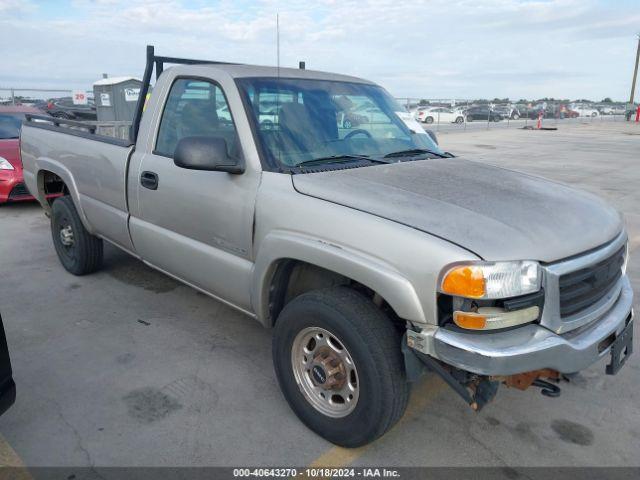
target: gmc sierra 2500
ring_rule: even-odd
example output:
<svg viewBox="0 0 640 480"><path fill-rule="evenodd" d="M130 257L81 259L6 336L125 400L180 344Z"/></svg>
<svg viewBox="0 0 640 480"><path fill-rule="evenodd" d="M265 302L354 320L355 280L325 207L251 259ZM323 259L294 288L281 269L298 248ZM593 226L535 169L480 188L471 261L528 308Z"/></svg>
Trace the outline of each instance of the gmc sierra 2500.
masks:
<svg viewBox="0 0 640 480"><path fill-rule="evenodd" d="M22 127L21 150L26 185L50 216L54 247L64 268L78 276L100 269L104 239L157 269L253 317L273 330L273 361L280 386L292 409L307 426L334 443L350 447L366 444L385 433L404 414L411 382L426 368L437 373L476 411L493 398L500 383L523 389L533 385L552 397L560 391L551 381L581 370L609 355L608 374L615 374L632 352L632 290L625 272L628 254L627 237L620 216L595 196L535 177L453 157L443 151L411 116L382 88L366 80L322 72L159 57L148 47L144 82L129 139L107 138L81 122L45 117L27 119ZM364 103L375 106L376 118L347 129L341 119ZM154 65L158 80L145 106ZM66 195L50 201L47 196L55 189ZM165 62L179 65L164 70Z"/></svg>

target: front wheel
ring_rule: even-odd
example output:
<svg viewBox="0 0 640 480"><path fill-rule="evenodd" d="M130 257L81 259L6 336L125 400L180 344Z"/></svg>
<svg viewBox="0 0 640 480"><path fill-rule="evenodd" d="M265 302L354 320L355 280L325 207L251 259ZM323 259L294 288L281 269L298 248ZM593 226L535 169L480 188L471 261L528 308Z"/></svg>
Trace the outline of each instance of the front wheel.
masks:
<svg viewBox="0 0 640 480"><path fill-rule="evenodd" d="M273 337L273 360L278 381L286 399L296 415L311 429L332 443L346 447L356 447L367 444L381 436L400 419L407 405L410 385L406 382L401 351L401 335L388 317L377 308L369 299L357 292L343 286L304 293L287 304L278 318Z"/></svg>
<svg viewBox="0 0 640 480"><path fill-rule="evenodd" d="M65 269L75 275L84 275L98 270L102 266L103 252L103 244L102 240L90 234L84 227L70 196L58 197L53 203L51 214L51 223L52 237L55 249L60 261Z"/></svg>
<svg viewBox="0 0 640 480"><path fill-rule="evenodd" d="M455 123L456 123L460 124L464 122L464 118L461 116L460 116L456 118Z"/></svg>

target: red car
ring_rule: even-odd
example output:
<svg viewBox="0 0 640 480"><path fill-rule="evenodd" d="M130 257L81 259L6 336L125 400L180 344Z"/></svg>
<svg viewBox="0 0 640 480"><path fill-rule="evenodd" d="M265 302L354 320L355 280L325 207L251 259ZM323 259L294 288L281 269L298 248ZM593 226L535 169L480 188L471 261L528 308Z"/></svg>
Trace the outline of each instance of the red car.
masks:
<svg viewBox="0 0 640 480"><path fill-rule="evenodd" d="M20 157L19 138L22 121L27 113L38 114L42 115L42 112L35 108L24 106L0 106L0 204L8 202L30 200L34 200L27 190L23 181L22 164Z"/></svg>

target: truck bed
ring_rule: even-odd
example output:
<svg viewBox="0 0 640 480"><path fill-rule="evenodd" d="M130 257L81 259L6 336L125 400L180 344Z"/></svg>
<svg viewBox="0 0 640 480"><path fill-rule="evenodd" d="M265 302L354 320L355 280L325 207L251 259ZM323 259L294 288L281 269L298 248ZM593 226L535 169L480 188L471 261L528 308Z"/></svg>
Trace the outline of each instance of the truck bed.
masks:
<svg viewBox="0 0 640 480"><path fill-rule="evenodd" d="M131 141L108 136L95 134L95 127L84 123L45 117L35 116L28 119L23 125L21 135L21 149L25 183L28 189L46 209L47 202L44 196L44 175L58 175L68 187L84 223L86 228L93 234L108 238L127 250L133 250L127 228L128 208L126 193L127 172L129 159L134 147Z"/></svg>

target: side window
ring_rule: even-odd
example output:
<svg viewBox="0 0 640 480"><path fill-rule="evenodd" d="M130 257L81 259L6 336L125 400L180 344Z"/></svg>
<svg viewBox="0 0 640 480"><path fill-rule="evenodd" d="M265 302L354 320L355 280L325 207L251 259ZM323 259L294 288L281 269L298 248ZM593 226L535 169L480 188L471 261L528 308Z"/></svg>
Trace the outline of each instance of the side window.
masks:
<svg viewBox="0 0 640 480"><path fill-rule="evenodd" d="M160 124L154 153L172 158L179 141L186 137L203 136L223 138L226 142L229 156L238 156L238 141L234 124L226 99L220 87L214 83L193 79L178 79L174 83L166 101Z"/></svg>

